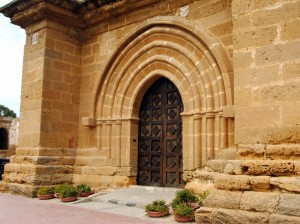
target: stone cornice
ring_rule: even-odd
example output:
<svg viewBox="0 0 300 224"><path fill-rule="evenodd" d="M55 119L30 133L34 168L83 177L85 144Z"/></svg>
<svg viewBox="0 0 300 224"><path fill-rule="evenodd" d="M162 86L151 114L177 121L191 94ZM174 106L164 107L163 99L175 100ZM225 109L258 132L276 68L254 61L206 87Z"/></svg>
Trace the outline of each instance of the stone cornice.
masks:
<svg viewBox="0 0 300 224"><path fill-rule="evenodd" d="M81 5L76 1L69 0L65 1L53 0L16 0L0 8L0 12L2 13L6 16L11 18L12 17L16 14L17 14L32 7L37 4L43 2L52 4L64 9L72 11Z"/></svg>
<svg viewBox="0 0 300 224"><path fill-rule="evenodd" d="M2 13L6 16L11 18L12 23L21 26L23 29L27 26L40 20L48 18L58 22L62 22L66 25L74 26L79 28L83 28L86 26L84 22L80 17L80 16L75 13L80 6L80 4L76 2L72 1L46 0L18 0L20 1L15 1L1 8L0 11Z"/></svg>
<svg viewBox="0 0 300 224"><path fill-rule="evenodd" d="M12 23L22 27L23 28L40 20L45 19L50 19L61 23L65 25L72 26L83 30L88 27L103 21L107 20L112 16L118 16L160 1L158 0L88 0L84 1L80 0L63 0L65 1L57 0L15 0L1 8L0 7L0 12L11 19Z"/></svg>
<svg viewBox="0 0 300 224"><path fill-rule="evenodd" d="M103 21L107 20L112 16L116 17L117 16L131 12L138 9L155 3L160 1L162 0L120 0L122 1L117 1L116 0L114 4L109 4L98 7L89 8L85 7L84 10L82 7L81 9L83 13L82 14L83 20L90 25L96 24Z"/></svg>

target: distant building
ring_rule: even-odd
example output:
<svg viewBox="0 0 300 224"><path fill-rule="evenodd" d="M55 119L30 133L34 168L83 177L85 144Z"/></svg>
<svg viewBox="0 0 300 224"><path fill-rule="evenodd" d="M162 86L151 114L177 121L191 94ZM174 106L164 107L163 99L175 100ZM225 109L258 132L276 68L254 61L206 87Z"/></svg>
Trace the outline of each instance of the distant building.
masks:
<svg viewBox="0 0 300 224"><path fill-rule="evenodd" d="M14 118L0 117L0 150L14 150L18 144L19 123L19 118ZM1 151L0 153L1 155Z"/></svg>
<svg viewBox="0 0 300 224"><path fill-rule="evenodd" d="M15 150L18 144L19 120L18 118L13 118L1 117L0 115L0 180L2 180L2 175L4 171L4 165L8 163L9 161L9 157L15 154Z"/></svg>

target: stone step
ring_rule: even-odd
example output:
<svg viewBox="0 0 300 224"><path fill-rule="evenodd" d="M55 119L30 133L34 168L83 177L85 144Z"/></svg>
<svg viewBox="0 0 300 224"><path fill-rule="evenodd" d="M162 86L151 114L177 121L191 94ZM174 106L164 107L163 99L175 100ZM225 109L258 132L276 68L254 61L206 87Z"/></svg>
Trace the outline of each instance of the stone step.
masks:
<svg viewBox="0 0 300 224"><path fill-rule="evenodd" d="M207 164L206 168L208 172L214 172L223 173L231 175L240 175L263 176L292 176L300 174L300 161L290 160L210 160Z"/></svg>
<svg viewBox="0 0 300 224"><path fill-rule="evenodd" d="M292 223L300 223L300 195L296 194L285 194L270 192L255 192L247 191L243 192L237 191L229 191L217 190L208 195L208 196L204 201L204 206L197 210L196 215L196 219L197 223L219 223L218 220L222 220L225 223Z"/></svg>

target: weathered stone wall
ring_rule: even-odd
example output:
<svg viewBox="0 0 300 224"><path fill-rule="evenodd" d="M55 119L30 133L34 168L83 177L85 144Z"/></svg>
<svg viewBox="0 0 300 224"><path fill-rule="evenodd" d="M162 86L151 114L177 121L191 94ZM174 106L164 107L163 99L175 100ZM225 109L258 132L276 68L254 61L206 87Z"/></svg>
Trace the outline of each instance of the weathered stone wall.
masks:
<svg viewBox="0 0 300 224"><path fill-rule="evenodd" d="M300 81L299 76L300 43L299 22L300 1L287 1L283 0L273 1L232 1L233 35L234 91L235 99L235 141L238 149L237 156L238 160L211 160L207 167L207 173L199 172L197 179L209 176L215 188L204 202L204 207L198 210L196 217L197 223L300 223L300 209L299 196L300 188L298 163L300 150L299 117L300 113L299 98Z"/></svg>
<svg viewBox="0 0 300 224"><path fill-rule="evenodd" d="M232 11L233 13L233 60L235 72L235 85L236 143L240 145L245 144L260 144L267 145L272 151L276 149L271 145L286 144L300 144L300 131L299 127L300 121L300 109L299 105L300 101L299 89L300 85L299 74L299 59L300 47L299 43L300 35L298 27L299 25L299 1L289 1L279 0L277 1L233 1ZM277 148L279 153L281 149Z"/></svg>

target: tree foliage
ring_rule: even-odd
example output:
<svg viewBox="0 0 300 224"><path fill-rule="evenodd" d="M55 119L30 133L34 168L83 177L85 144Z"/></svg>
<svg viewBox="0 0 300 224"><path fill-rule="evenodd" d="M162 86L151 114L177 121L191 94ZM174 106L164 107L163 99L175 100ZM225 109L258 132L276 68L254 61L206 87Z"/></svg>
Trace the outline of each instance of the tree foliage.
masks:
<svg viewBox="0 0 300 224"><path fill-rule="evenodd" d="M0 105L0 116L7 117L17 118L16 117L16 113L12 110L11 110L3 105Z"/></svg>

